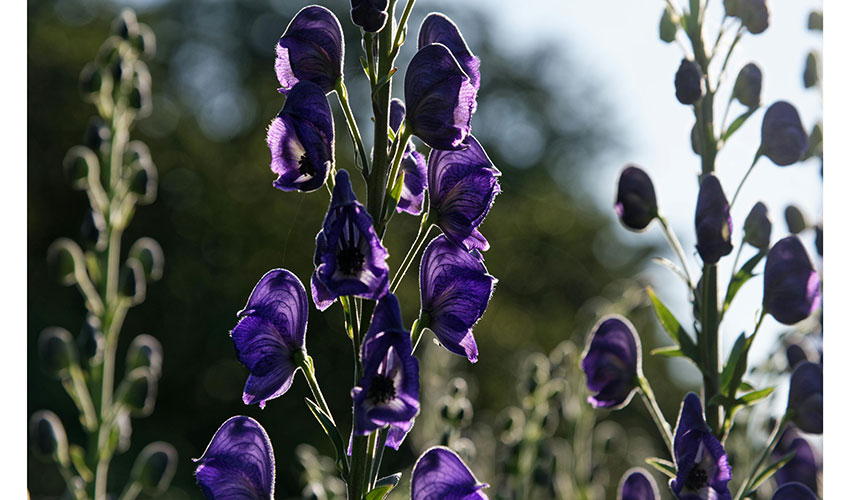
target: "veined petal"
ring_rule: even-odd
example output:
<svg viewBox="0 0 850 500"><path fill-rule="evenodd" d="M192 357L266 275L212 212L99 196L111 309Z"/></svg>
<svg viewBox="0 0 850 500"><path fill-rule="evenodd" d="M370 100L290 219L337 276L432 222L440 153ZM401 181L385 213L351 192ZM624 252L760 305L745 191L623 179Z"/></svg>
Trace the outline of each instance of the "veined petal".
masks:
<svg viewBox="0 0 850 500"><path fill-rule="evenodd" d="M258 281L253 290L244 309L236 314L240 317L250 315L256 315L273 323L287 344L293 349L303 349L308 317L307 295L303 285L297 277L290 271L278 268L268 272Z"/></svg>
<svg viewBox="0 0 850 500"><path fill-rule="evenodd" d="M469 78L473 87L478 90L480 86L480 73L479 69L480 63L479 59L473 55L456 24L446 16L440 13L430 13L423 21L419 30L418 45L419 49L433 43L439 43L445 45L456 59Z"/></svg>
<svg viewBox="0 0 850 500"><path fill-rule="evenodd" d="M278 397L286 392L291 385L297 368L292 360L293 350L285 341L274 323L257 315L249 315L243 317L233 330L231 334L239 361L249 369L250 373L243 394L243 400L245 404L259 403L262 409L268 400Z"/></svg>
<svg viewBox="0 0 850 500"><path fill-rule="evenodd" d="M411 500L488 500L488 496L480 490L489 486L484 483L480 483L456 453L446 447L432 447L424 453L417 461L413 470L411 484Z"/></svg>
<svg viewBox="0 0 850 500"><path fill-rule="evenodd" d="M586 376L588 390L594 393L587 400L595 407L618 409L624 407L629 403L636 388L636 379L641 371L641 357L640 340L634 327L626 318L616 315L609 315L604 317L595 325L590 334L582 358L581 366Z"/></svg>
<svg viewBox="0 0 850 500"><path fill-rule="evenodd" d="M344 54L343 38L341 25L335 15L324 7L313 5L304 8L296 14L277 44L277 56L275 67L282 93L287 93L300 81L310 81L317 85L326 93L333 91L337 81L342 77Z"/></svg>

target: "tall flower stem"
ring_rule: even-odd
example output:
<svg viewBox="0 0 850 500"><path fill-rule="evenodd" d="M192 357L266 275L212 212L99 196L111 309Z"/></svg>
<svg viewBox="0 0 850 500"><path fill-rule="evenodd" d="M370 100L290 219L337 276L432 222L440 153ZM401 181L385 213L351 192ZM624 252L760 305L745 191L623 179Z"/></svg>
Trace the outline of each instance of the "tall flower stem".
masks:
<svg viewBox="0 0 850 500"><path fill-rule="evenodd" d="M425 242L433 227L432 220L430 217L430 213L426 212L423 216L415 239L399 267L394 277L390 286L390 291L394 293L404 277L410 266L414 261L416 256Z"/></svg>
<svg viewBox="0 0 850 500"><path fill-rule="evenodd" d="M671 247L677 255L681 263L688 282L689 287L693 290L695 287L689 268L688 262L682 246L671 227L670 227L666 218L660 215L656 216Z"/></svg>
<svg viewBox="0 0 850 500"><path fill-rule="evenodd" d="M717 264L705 264L703 274L702 331L700 346L703 355L702 366L706 405L706 420L715 435L719 436L722 431L720 427L721 419L721 407L715 403L710 403L713 396L718 393L720 369L719 362L719 349L717 291Z"/></svg>
<svg viewBox="0 0 850 500"><path fill-rule="evenodd" d="M389 427L383 427L377 433L377 439L375 453L372 463L368 487L369 490L374 489L379 475L382 459L388 436Z"/></svg>
<svg viewBox="0 0 850 500"><path fill-rule="evenodd" d="M655 423L658 430L661 435L670 454L670 458L675 457L673 445L673 435L669 424L665 418L658 404L655 396L648 381L643 375L638 375L638 382L641 396L645 404Z"/></svg>
<svg viewBox="0 0 850 500"><path fill-rule="evenodd" d="M350 135L355 145L355 148L364 173L368 175L369 169L368 159L358 127L352 110L349 103L348 98L347 89L342 78L337 81L335 89L341 107L345 116L347 127Z"/></svg>
<svg viewBox="0 0 850 500"><path fill-rule="evenodd" d="M393 41L392 49L392 56L394 59L397 55L402 43L402 35L406 36L407 28L407 23L414 6L416 0L407 0L407 1L398 25L398 30Z"/></svg>
<svg viewBox="0 0 850 500"><path fill-rule="evenodd" d="M783 417L777 422L769 439L767 446L753 467L749 475L737 493L735 499L738 500L745 498L753 486L762 465L775 448L781 437L788 420L787 415L783 415Z"/></svg>

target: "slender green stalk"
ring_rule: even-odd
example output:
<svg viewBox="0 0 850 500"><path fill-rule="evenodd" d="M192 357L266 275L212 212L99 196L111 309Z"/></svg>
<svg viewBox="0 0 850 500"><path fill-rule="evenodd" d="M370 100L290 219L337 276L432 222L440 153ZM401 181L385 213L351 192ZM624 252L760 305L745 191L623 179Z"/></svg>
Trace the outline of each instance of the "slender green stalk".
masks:
<svg viewBox="0 0 850 500"><path fill-rule="evenodd" d="M658 215L657 217L665 235L671 247L677 255L685 273L689 286L692 290L695 288L695 284L691 276L687 259L682 246L665 217Z"/></svg>
<svg viewBox="0 0 850 500"><path fill-rule="evenodd" d="M361 163L361 167L368 176L369 168L369 162L359 129L348 99L347 89L342 78L337 81L335 89L341 107L345 116L348 131L355 145L356 152Z"/></svg>
<svg viewBox="0 0 850 500"><path fill-rule="evenodd" d="M763 153L760 147L758 151L757 151L751 164L738 186L736 190L730 203L730 211L737 198L740 193L743 186L746 181L756 165L758 160Z"/></svg>
<svg viewBox="0 0 850 500"><path fill-rule="evenodd" d="M323 395L315 375L315 368L311 357L305 355L301 361L300 365L316 402L335 426L336 424L330 409Z"/></svg>
<svg viewBox="0 0 850 500"><path fill-rule="evenodd" d="M411 355L415 351L421 339L425 329L427 327L426 323L427 321L424 313L420 312L420 316L419 317L414 324L411 334L412 346L412 350Z"/></svg>
<svg viewBox="0 0 850 500"><path fill-rule="evenodd" d="M414 6L416 0L407 0L406 4L399 22L397 32L393 41L392 49L392 56L394 59L397 55L403 42L402 42L401 38L407 31L407 23Z"/></svg>
<svg viewBox="0 0 850 500"><path fill-rule="evenodd" d="M380 470L383 454L386 446L386 442L388 437L389 427L385 427L378 430L378 435L374 459L373 459L368 489L371 490L375 488L378 477L380 474Z"/></svg>
<svg viewBox="0 0 850 500"><path fill-rule="evenodd" d="M424 244L434 225L430 222L429 213L425 212L416 237L399 267L397 272L392 281L390 288L391 292L395 293L396 289L400 284L419 251Z"/></svg>
<svg viewBox="0 0 850 500"><path fill-rule="evenodd" d="M658 430L666 445L671 458L675 457L673 445L673 436L670 425L665 418L658 404L655 396L647 379L642 375L638 375L638 382L641 396L647 408L653 419Z"/></svg>
<svg viewBox="0 0 850 500"><path fill-rule="evenodd" d="M702 367L705 393L706 409L706 420L715 435L721 435L721 406L709 403L713 396L718 393L720 376L717 293L717 264L705 264L703 274L702 335L700 346L703 351Z"/></svg>
<svg viewBox="0 0 850 500"><path fill-rule="evenodd" d="M787 415L783 415L783 417L777 422L769 439L767 446L753 467L749 475L737 493L735 499L738 500L745 498L753 486L756 478L760 471L762 465L767 458L772 452L778 443L781 437L788 420Z"/></svg>

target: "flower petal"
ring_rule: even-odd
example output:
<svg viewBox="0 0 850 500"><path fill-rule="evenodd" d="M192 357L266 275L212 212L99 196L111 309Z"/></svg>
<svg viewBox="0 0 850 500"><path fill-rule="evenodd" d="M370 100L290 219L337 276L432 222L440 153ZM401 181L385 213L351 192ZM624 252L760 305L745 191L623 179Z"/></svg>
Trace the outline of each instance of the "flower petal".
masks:
<svg viewBox="0 0 850 500"><path fill-rule="evenodd" d="M285 94L300 81L310 81L317 85L326 93L333 91L337 81L341 78L343 69L344 51L342 28L336 16L324 7L313 5L304 8L295 15L277 44L277 56L275 67L278 79L282 87L280 91Z"/></svg>
<svg viewBox="0 0 850 500"><path fill-rule="evenodd" d="M262 409L268 400L278 397L285 393L291 386L296 368L292 360L293 349L285 341L274 323L257 315L249 315L243 317L233 330L231 334L239 361L249 369L250 373L243 394L243 400L245 404L259 403Z"/></svg>
<svg viewBox="0 0 850 500"><path fill-rule="evenodd" d="M488 496L480 490L489 485L478 482L472 473L455 452L445 447L432 447L424 453L417 461L413 470L411 484L411 500L487 500Z"/></svg>
<svg viewBox="0 0 850 500"><path fill-rule="evenodd" d="M480 86L480 73L479 69L480 61L472 53L455 23L446 16L440 13L430 13L423 21L419 29L418 48L420 49L432 43L439 43L445 45L456 59L464 71L469 77L473 87L478 90Z"/></svg>

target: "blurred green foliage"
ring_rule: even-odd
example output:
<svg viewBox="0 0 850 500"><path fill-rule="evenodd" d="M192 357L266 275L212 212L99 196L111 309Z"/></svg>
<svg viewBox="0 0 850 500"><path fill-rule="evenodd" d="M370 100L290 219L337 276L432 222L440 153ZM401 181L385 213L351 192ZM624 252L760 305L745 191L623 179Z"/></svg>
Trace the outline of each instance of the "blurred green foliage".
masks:
<svg viewBox="0 0 850 500"><path fill-rule="evenodd" d="M146 303L129 313L119 353L134 335L147 332L163 342L163 375L155 412L134 428L133 449L113 461L114 478L125 477L142 443L163 439L176 445L181 458L171 491L163 498L198 498L189 457L199 457L218 425L234 414L253 415L268 429L277 457L277 497L298 497L303 486L295 449L302 442L329 453L320 429L303 408L308 389L299 378L288 395L271 402L265 410L241 404L241 390L248 372L237 362L228 333L255 282L271 267L287 267L308 284L315 238L328 204L327 191L288 195L273 188L264 129L282 104L273 68L275 43L301 2L163 1L139 2L139 18L154 29L159 45L151 67L155 110L133 133L148 144L160 173L159 199L137 215L124 240L128 243L145 234L159 241L166 255L163 279L148 291ZM518 404L519 367L530 352L549 352L568 337L581 349L586 333L602 313L638 311L629 315L641 332L657 332L639 284L627 279L643 268L652 248L623 246L613 211L599 213L581 188L564 182L597 167L598 155L604 148L620 147L614 114L559 50L542 42L506 49L506 42L487 28L491 14L458 7L448 11L482 61L482 84L472 129L501 171L503 191L482 228L493 248L485 255L487 267L499 280L490 308L475 329L481 359L475 366L454 358L437 362L453 372L437 374L447 380L458 374L468 380L476 422L492 425L501 409ZM93 109L81 101L76 85L80 69L92 58L119 5L88 0L30 2L28 8L28 326L28 414L45 406L65 419L70 441L81 440L82 431L69 420L74 408L62 389L39 370L35 346L38 332L52 324L77 332L85 316L77 291L58 285L46 266L46 247L59 236L77 237L87 201L63 179L61 163L67 149L80 142ZM323 314L311 308L307 343L331 409L344 421L350 413L351 354L338 305ZM359 69L357 35L348 21L348 1L328 2L347 31L346 80L362 129L366 128L368 91ZM57 497L63 489L58 472L28 457L28 485L33 498ZM387 239L391 267L397 267L417 229L416 221L404 214L393 217ZM647 356L653 341L644 342L644 364L670 420L678 407L660 362ZM398 453L385 456L384 471L410 467L419 451L438 437L417 434ZM618 415L620 425L635 427L661 451L662 446L644 409L635 403ZM416 271L405 279L399 291L405 318L410 322L419 310ZM351 144L337 122L337 166L354 172ZM479 453L480 478L495 485L496 463ZM613 499L617 479L628 464L618 464L606 496ZM423 420L439 411L437 402L423 400ZM417 27L428 5L416 9L410 26ZM584 378L569 380L571 390L584 391ZM399 59L405 65L414 52L410 42ZM448 359L449 353L428 349L429 356ZM401 97L399 78L394 92Z"/></svg>

